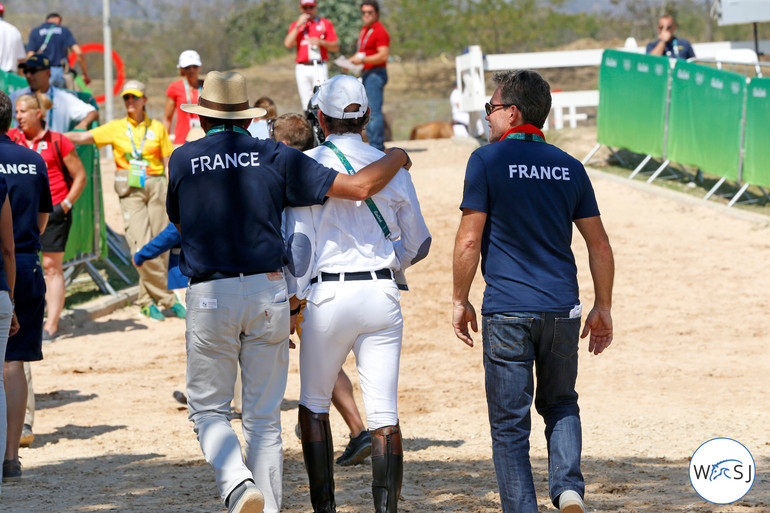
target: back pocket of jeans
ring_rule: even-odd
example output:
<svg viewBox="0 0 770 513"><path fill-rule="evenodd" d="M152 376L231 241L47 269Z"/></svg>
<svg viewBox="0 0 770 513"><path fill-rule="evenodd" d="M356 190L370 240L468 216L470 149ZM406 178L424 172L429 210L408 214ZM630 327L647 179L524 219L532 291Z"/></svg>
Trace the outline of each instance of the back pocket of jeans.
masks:
<svg viewBox="0 0 770 513"><path fill-rule="evenodd" d="M503 318L495 318L487 320L487 335L489 338L489 346L490 355L493 359L505 361L519 361L527 359L531 344L529 344L531 329L533 318L517 317L507 317Z"/></svg>
<svg viewBox="0 0 770 513"><path fill-rule="evenodd" d="M564 358L569 358L577 352L578 348L578 342L581 319L578 317L576 318L555 318L554 327L554 335L551 352Z"/></svg>

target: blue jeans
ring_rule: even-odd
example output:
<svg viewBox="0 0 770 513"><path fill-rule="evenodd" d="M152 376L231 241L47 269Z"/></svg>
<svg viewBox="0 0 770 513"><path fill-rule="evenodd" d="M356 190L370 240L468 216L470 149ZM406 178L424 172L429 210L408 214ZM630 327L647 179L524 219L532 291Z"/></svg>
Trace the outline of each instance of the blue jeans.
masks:
<svg viewBox="0 0 770 513"><path fill-rule="evenodd" d="M367 96L371 111L370 116L370 120L366 127L366 131L370 145L380 150L384 150L384 121L382 113L383 97L384 88L388 80L387 70L383 67L377 67L366 71L362 76L362 80Z"/></svg>
<svg viewBox="0 0 770 513"><path fill-rule="evenodd" d="M50 80L50 84L54 86L62 89L66 89L68 88L64 74L64 66L50 66L51 75Z"/></svg>
<svg viewBox="0 0 770 513"><path fill-rule="evenodd" d="M570 319L568 313L538 312L513 312L483 316L482 327L487 401L493 444L493 456L503 510L507 513L537 513L538 509L529 456L529 439L531 428L530 410L534 394L536 409L546 422L545 434L548 446L549 493L554 504L561 492L573 490L584 496L584 481L580 470L581 428L575 385L577 373L580 318ZM533 361L537 378L537 389L534 385Z"/></svg>

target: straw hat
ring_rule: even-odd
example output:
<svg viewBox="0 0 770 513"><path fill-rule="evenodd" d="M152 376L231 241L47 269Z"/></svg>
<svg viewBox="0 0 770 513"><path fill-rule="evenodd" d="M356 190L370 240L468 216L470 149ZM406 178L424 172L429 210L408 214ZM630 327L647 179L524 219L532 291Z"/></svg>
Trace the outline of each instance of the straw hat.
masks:
<svg viewBox="0 0 770 513"><path fill-rule="evenodd" d="M204 80L198 104L184 104L180 106L183 111L201 116L219 119L234 120L242 120L265 116L267 113L265 109L259 108L250 108L247 94L245 77L236 72L228 72L210 71Z"/></svg>

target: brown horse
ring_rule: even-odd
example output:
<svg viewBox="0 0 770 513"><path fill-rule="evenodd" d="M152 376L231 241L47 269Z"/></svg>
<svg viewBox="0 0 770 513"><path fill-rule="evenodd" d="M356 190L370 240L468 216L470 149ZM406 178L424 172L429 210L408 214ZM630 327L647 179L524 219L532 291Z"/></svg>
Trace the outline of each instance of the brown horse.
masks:
<svg viewBox="0 0 770 513"><path fill-rule="evenodd" d="M425 123L414 126L410 134L409 140L426 139L430 139L449 138L453 137L454 133L451 123L436 121Z"/></svg>

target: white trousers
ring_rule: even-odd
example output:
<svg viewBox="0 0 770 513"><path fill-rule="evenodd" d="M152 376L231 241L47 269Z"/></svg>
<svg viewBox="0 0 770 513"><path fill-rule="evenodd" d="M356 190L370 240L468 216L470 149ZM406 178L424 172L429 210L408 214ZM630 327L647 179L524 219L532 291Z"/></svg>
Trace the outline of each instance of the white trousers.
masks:
<svg viewBox="0 0 770 513"><path fill-rule="evenodd" d="M0 291L0 354L5 354L13 312L13 306L8 291ZM7 436L7 422L6 399L3 374L3 366L0 364L0 454L5 455ZM0 468L0 483L2 479L2 468Z"/></svg>
<svg viewBox="0 0 770 513"><path fill-rule="evenodd" d="M403 320L400 307L400 294L394 280L368 280L366 281L330 282L315 283L311 288L303 318L300 348L301 404L316 413L329 413L333 388L338 373L351 349L355 354L369 429L375 429L396 424L398 420L397 405L397 393L399 365L403 328Z"/></svg>
<svg viewBox="0 0 770 513"><path fill-rule="evenodd" d="M313 89L315 85L319 85L328 79L328 66L325 61L321 64L310 65L296 64L295 69L295 73L300 100L301 105L303 110L307 110L309 102L313 94Z"/></svg>
<svg viewBox="0 0 770 513"><path fill-rule="evenodd" d="M287 381L289 353L289 307L285 281L280 272L202 282L190 285L186 299L187 386L189 417L193 422L205 459L213 466L220 495L224 501L235 487L246 479L252 479L265 496L265 513L277 513L281 508L283 455L280 418L280 407ZM242 425L245 442L245 462L238 438L230 425L230 409L239 361L242 374Z"/></svg>

